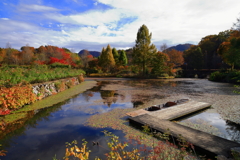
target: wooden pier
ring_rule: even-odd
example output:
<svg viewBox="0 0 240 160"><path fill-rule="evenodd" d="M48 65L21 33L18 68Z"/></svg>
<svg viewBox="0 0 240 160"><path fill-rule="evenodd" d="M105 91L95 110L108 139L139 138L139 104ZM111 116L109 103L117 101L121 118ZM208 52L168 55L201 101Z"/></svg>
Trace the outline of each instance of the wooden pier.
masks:
<svg viewBox="0 0 240 160"><path fill-rule="evenodd" d="M127 113L130 116L129 121L135 123L142 125L146 125L153 129L164 133L170 130L172 136L176 138L180 135L185 138L185 140L193 144L197 148L205 152L208 156L214 157L218 155L222 155L226 157L232 157L230 152L231 148L240 147L240 144L220 137L216 136L197 130L175 123L170 121L176 119L209 107L212 105L207 103L202 102L198 102L190 100L188 102L161 110L155 111L147 111L142 109Z"/></svg>

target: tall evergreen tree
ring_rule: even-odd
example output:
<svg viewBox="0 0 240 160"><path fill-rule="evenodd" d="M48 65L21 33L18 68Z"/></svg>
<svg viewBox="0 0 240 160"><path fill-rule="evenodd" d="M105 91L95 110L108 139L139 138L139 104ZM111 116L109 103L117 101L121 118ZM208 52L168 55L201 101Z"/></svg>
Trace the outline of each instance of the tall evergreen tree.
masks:
<svg viewBox="0 0 240 160"><path fill-rule="evenodd" d="M106 50L103 46L101 53L99 57L99 65L103 68L105 65L106 54Z"/></svg>
<svg viewBox="0 0 240 160"><path fill-rule="evenodd" d="M112 52L113 56L116 64L118 64L119 56L118 52L115 47L114 49L113 47Z"/></svg>
<svg viewBox="0 0 240 160"><path fill-rule="evenodd" d="M146 71L146 67L150 65L151 61L151 60L156 53L157 53L157 49L156 49L155 45L151 44L151 39L152 35L149 31L146 25L142 25L139 29L137 35L136 43L134 48L133 49L133 63L137 65L138 65L139 69L140 67L141 69L144 77Z"/></svg>
<svg viewBox="0 0 240 160"><path fill-rule="evenodd" d="M125 66L127 65L128 61L126 54L127 53L123 50L121 50L120 53L119 60L119 64Z"/></svg>
<svg viewBox="0 0 240 160"><path fill-rule="evenodd" d="M115 66L115 62L112 52L112 50L109 44L108 43L107 49L106 47L106 51L103 47L102 51L99 61L100 62L100 66L101 66L103 70L107 72L111 70L110 69L114 67Z"/></svg>

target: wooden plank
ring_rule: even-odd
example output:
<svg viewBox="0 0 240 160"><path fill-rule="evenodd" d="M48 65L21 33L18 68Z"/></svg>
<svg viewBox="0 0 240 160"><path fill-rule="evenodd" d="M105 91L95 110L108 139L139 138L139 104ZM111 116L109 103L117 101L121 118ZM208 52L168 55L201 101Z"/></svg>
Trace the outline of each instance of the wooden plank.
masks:
<svg viewBox="0 0 240 160"><path fill-rule="evenodd" d="M171 120L187 115L203 109L207 108L211 106L211 104L202 102L199 102L193 101L192 100L186 103L174 106L161 110L156 111L148 112L148 114L159 118L162 119Z"/></svg>
<svg viewBox="0 0 240 160"><path fill-rule="evenodd" d="M131 112L126 113L128 116L133 117L134 117L148 113L149 112L143 109L138 109L140 110L136 110Z"/></svg>
<svg viewBox="0 0 240 160"><path fill-rule="evenodd" d="M230 141L226 139L209 134L204 132L187 127L170 121L183 116L193 113L211 106L211 104L202 102L198 102L190 100L186 103L181 104L164 109L156 111L148 111L141 109L127 114L132 117L129 118L130 122L135 122L142 125L147 125L152 128L163 133L169 130L171 131L171 135L176 138L181 135L189 142L193 144L194 146L203 150L213 157L218 155L222 155L226 157L231 157L230 149L236 147L240 147L240 144L236 142Z"/></svg>
<svg viewBox="0 0 240 160"><path fill-rule="evenodd" d="M182 135L186 140L186 141L191 143L195 146L200 148L204 150L210 154L215 156L219 155L223 155L227 157L230 157L230 149L234 147L240 147L240 144L229 140L225 139L197 130L166 120L160 119L151 115L147 114L146 114L138 116L129 118L130 120L138 123L143 125L147 125L152 128L163 133L167 131L168 130L170 130L172 137L173 135L176 139L179 135Z"/></svg>

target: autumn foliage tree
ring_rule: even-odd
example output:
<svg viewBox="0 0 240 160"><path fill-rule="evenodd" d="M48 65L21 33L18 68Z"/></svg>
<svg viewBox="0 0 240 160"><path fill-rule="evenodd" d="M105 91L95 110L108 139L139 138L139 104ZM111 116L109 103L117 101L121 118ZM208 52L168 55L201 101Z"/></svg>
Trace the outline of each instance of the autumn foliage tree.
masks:
<svg viewBox="0 0 240 160"><path fill-rule="evenodd" d="M208 69L216 69L221 67L222 58L219 56L218 51L217 51L222 42L223 43L230 35L229 29L225 31L221 32L217 35L209 35L202 38L198 45L201 49L204 57L203 56L204 60L203 68Z"/></svg>
<svg viewBox="0 0 240 160"><path fill-rule="evenodd" d="M3 63L4 59L4 58L6 55L6 49L2 48L0 48L0 64Z"/></svg>
<svg viewBox="0 0 240 160"><path fill-rule="evenodd" d="M79 65L80 59L77 54L73 53L68 50L54 46L49 45L47 46L39 46L41 47L34 49L36 48L27 45L22 47L21 46L21 51L11 48L11 46L8 42L6 48L0 48L0 63L11 65L13 64L20 65L28 65L35 64L39 65L44 64L48 64L59 63L65 65L70 65L75 67L77 62Z"/></svg>
<svg viewBox="0 0 240 160"><path fill-rule="evenodd" d="M234 32L233 30L230 36L226 41L221 44L218 50L218 52L226 63L229 64L233 70L235 66L240 66L240 31L236 30Z"/></svg>
<svg viewBox="0 0 240 160"><path fill-rule="evenodd" d="M167 54L169 58L169 61L168 62L174 67L178 67L182 65L184 63L183 52L175 50L176 49L173 49L169 51L168 50Z"/></svg>
<svg viewBox="0 0 240 160"><path fill-rule="evenodd" d="M153 56L152 63L152 69L151 73L156 76L163 76L163 74L168 73L170 68L169 69L168 62L170 60L168 55L162 52L158 51L154 57Z"/></svg>
<svg viewBox="0 0 240 160"><path fill-rule="evenodd" d="M34 55L34 47L31 47L27 45L22 47L21 48L20 57L21 63L19 64L23 64L27 65L29 64L33 61Z"/></svg>

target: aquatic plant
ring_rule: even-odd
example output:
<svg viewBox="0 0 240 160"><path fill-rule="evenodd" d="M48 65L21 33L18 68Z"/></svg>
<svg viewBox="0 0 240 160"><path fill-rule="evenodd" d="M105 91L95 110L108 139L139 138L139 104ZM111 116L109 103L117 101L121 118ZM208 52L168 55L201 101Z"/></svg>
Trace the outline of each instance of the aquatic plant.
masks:
<svg viewBox="0 0 240 160"><path fill-rule="evenodd" d="M89 122L85 125L89 125L93 127L100 128L112 128L116 130L121 130L126 134L125 137L129 140L127 144L133 144L133 142L137 142L134 144L139 145L141 153L145 147L145 152L147 147L152 147L152 149L148 150L148 154L152 152L152 157L148 159L159 157L158 158L160 159L164 157L166 158L167 156L173 158L177 159L184 154L186 155L185 150L179 150L176 143L175 144L170 142L169 143L170 134L166 133L165 134L161 134L159 133L155 134L147 127L144 128L143 132L142 132L127 125L126 124L128 121L124 118L127 112L134 110L135 109L115 109L111 111L103 114L101 114L95 115L90 117L87 122ZM159 141L153 137L157 137L162 139L162 141ZM187 144L183 143L181 148L185 145ZM155 150L156 154L153 154ZM190 144L188 144L189 148Z"/></svg>
<svg viewBox="0 0 240 160"><path fill-rule="evenodd" d="M183 159L196 160L198 157L190 155L187 151L187 148L190 148L194 150L194 147L190 144L186 142L183 138L179 137L179 147L175 144L168 141L169 140L163 141L158 141L160 140L152 141L151 147L144 145L141 140L146 138L146 136L136 137L131 137L128 142L120 142L119 137L105 130L104 132L105 136L109 137L107 145L109 149L108 153L105 153L107 160L166 160L164 159L178 160ZM81 147L76 146L77 142L76 140L71 143L67 143L65 156L64 159L67 160L71 157L78 158L82 160L87 160L91 151L87 149L86 145L87 143L84 139ZM145 132L149 134L153 134L146 128L149 128L145 125ZM164 138L169 139L169 134L161 134ZM98 145L96 146L103 147L97 142L93 142L93 145ZM100 158L96 157L95 160L100 160ZM130 145L133 146L130 149Z"/></svg>
<svg viewBox="0 0 240 160"><path fill-rule="evenodd" d="M89 158L89 154L91 151L87 149L86 144L87 146L87 141L84 140L86 139L83 139L82 146L80 147L77 146L77 142L75 139L74 141L70 143L66 142L66 148L65 157L62 159L69 160L70 157L75 157L80 159L81 160L88 160Z"/></svg>
<svg viewBox="0 0 240 160"><path fill-rule="evenodd" d="M7 151L3 150L0 150L0 158L2 156L6 156ZM2 146L0 143L0 148Z"/></svg>

